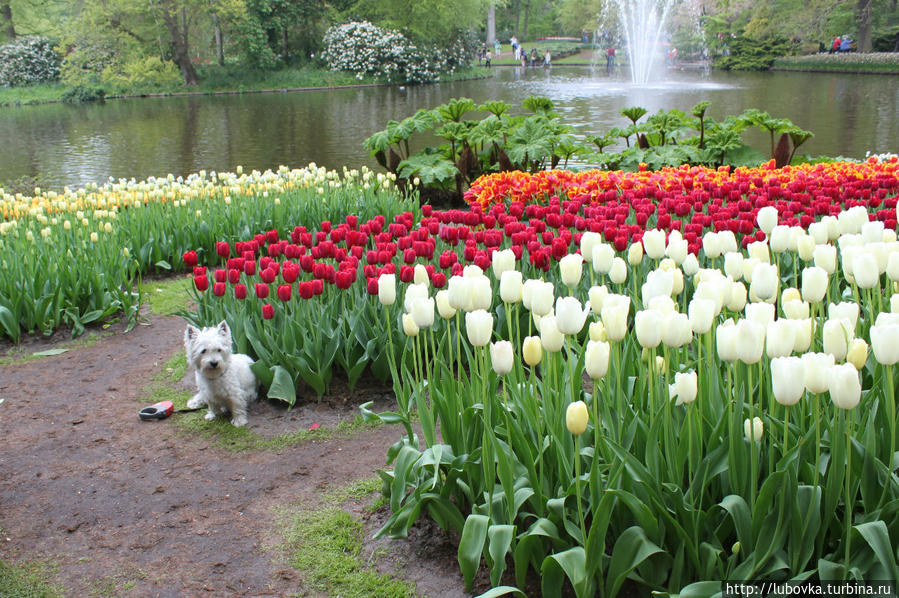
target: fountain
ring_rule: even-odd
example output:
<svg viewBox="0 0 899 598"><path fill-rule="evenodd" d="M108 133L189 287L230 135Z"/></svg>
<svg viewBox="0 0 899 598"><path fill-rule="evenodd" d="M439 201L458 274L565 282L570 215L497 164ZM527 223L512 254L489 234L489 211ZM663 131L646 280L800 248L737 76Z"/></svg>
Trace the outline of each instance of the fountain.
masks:
<svg viewBox="0 0 899 598"><path fill-rule="evenodd" d="M642 85L649 83L655 60L660 52L659 44L672 0L614 0L618 10L619 19L627 47L629 65L632 83Z"/></svg>

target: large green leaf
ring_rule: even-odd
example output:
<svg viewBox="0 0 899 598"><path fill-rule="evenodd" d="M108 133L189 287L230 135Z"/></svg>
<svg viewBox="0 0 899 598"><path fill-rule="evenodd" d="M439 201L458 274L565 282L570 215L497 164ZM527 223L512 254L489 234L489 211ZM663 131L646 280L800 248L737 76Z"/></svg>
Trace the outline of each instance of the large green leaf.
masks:
<svg viewBox="0 0 899 598"><path fill-rule="evenodd" d="M885 522L881 520L878 520L857 525L853 527L862 537L867 543L874 553L884 570L889 573L894 581L899 581L899 571L893 545Z"/></svg>
<svg viewBox="0 0 899 598"><path fill-rule="evenodd" d="M489 519L486 515L470 514L465 521L458 549L458 560L465 582L466 591L471 591L473 580L479 566L487 534Z"/></svg>
<svg viewBox="0 0 899 598"><path fill-rule="evenodd" d="M268 397L286 401L291 408L296 400L296 390L295 383L290 374L282 366L276 365L271 368L273 376L271 384L268 390Z"/></svg>
<svg viewBox="0 0 899 598"><path fill-rule="evenodd" d="M400 162L398 166L397 172L400 177L407 179L419 178L422 184L430 186L445 186L450 183L454 182L456 175L460 173L453 162L437 153L420 153Z"/></svg>
<svg viewBox="0 0 899 598"><path fill-rule="evenodd" d="M606 596L615 596L629 574L638 566L654 554L664 553L662 549L649 540L642 528L635 525L626 529L618 538L613 549L606 580Z"/></svg>
<svg viewBox="0 0 899 598"><path fill-rule="evenodd" d="M488 529L488 553L491 559L490 570L491 585L497 586L501 582L502 575L506 568L506 556L510 550L511 544L515 534L515 526L511 525L491 525Z"/></svg>
<svg viewBox="0 0 899 598"><path fill-rule="evenodd" d="M586 554L583 547L577 546L560 553L547 556L543 563L541 570L542 576L541 587L544 598L560 598L565 576L567 577L578 598L585 598L592 595L592 578L587 574L586 559Z"/></svg>

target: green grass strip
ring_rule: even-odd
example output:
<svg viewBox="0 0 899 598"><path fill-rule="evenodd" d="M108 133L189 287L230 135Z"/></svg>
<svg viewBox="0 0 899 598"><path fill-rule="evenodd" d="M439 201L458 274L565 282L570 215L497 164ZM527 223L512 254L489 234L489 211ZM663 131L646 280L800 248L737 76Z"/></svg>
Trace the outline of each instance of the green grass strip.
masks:
<svg viewBox="0 0 899 598"><path fill-rule="evenodd" d="M53 574L52 567L43 563L23 563L11 565L0 560L0 596L20 598L60 598L64 595L61 589L51 584L48 580Z"/></svg>

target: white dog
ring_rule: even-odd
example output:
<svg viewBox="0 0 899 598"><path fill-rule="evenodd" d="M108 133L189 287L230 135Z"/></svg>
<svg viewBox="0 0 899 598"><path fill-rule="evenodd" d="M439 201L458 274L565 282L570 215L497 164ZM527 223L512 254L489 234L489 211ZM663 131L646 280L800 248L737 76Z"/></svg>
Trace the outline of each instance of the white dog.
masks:
<svg viewBox="0 0 899 598"><path fill-rule="evenodd" d="M208 327L201 329L188 324L184 337L187 361L194 366L198 393L188 401L187 407L193 409L206 405L209 409L204 419L211 420L228 412L231 416L231 423L235 426L244 426L247 422L247 409L250 402L257 398L257 380L250 367L254 360L244 354L232 354L232 339L230 329L227 322L223 321L215 327Z"/></svg>

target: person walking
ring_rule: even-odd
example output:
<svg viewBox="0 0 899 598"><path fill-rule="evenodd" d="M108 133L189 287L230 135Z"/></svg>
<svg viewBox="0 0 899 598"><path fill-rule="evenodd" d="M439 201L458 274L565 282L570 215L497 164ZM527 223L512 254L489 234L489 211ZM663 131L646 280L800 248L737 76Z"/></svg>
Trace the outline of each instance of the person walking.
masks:
<svg viewBox="0 0 899 598"><path fill-rule="evenodd" d="M543 65L545 67L551 67L551 55L550 50L547 49L545 53Z"/></svg>
<svg viewBox="0 0 899 598"><path fill-rule="evenodd" d="M491 68L491 64L492 56L491 52L489 50L486 52L485 59L485 67L487 68Z"/></svg>

